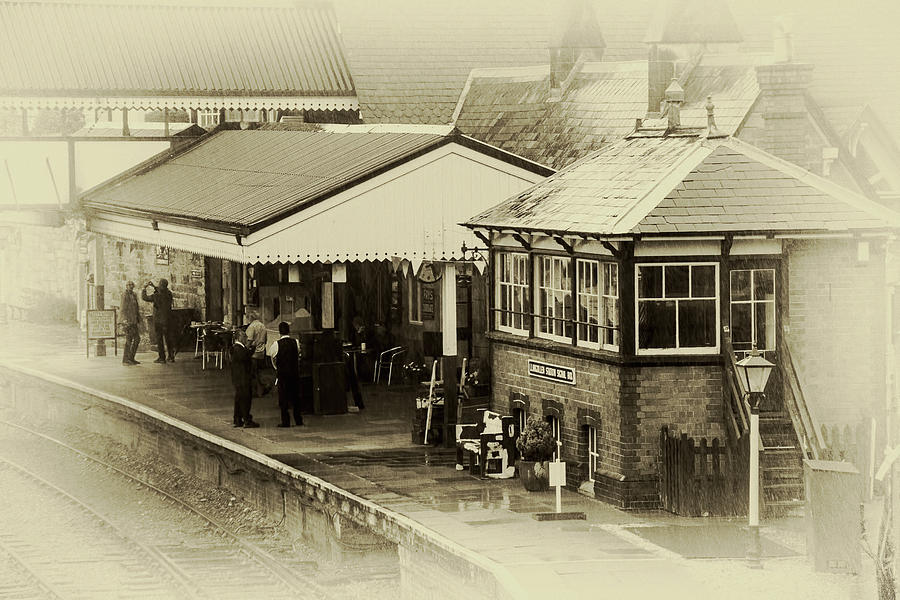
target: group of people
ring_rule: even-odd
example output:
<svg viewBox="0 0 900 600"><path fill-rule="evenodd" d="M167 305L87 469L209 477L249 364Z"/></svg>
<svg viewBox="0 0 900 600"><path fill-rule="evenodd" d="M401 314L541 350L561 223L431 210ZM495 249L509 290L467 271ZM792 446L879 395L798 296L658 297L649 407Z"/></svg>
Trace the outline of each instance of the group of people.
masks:
<svg viewBox="0 0 900 600"><path fill-rule="evenodd" d="M245 330L236 330L232 351L231 375L235 393L233 427L255 428L259 426L250 413L253 395L266 396L273 387L265 382L262 375L266 368L266 357L270 358L275 367L276 377L274 386L277 390L281 419L277 427L291 427L291 412L298 427L303 425L300 403L300 348L298 340L290 336L290 325L286 322L279 323L279 339L267 347L267 330L256 312L250 312L250 322ZM158 285L148 282L141 291L141 299L153 305L153 324L156 336L158 357L154 362L162 364L175 361L175 336L172 331L172 310L173 298L166 279L160 278ZM121 299L121 318L126 333L122 364L129 366L140 364L135 358L140 339L141 314L133 281L128 281ZM351 382L356 405L362 408L362 401L354 375Z"/></svg>
<svg viewBox="0 0 900 600"><path fill-rule="evenodd" d="M276 370L275 386L278 393L278 402L281 418L278 427L291 427L291 412L298 427L303 425L300 403L300 348L298 340L290 336L290 325L286 322L278 323L280 338L267 347L267 330L255 313L250 313L251 322L245 331L240 330L236 331L232 354L231 375L235 393L233 425L237 427L254 428L260 424L253 420L250 410L255 390L259 390L259 395L266 395L272 389L261 380L267 354L271 358Z"/></svg>
<svg viewBox="0 0 900 600"><path fill-rule="evenodd" d="M161 278L156 286L150 281L141 289L141 299L152 304L153 308L153 323L157 341L158 358L153 362L163 364L175 361L175 336L172 330L172 313L173 297L171 292L168 288L168 282L165 278ZM141 316L133 281L128 281L122 296L121 305L121 319L124 327L125 337L125 343L123 353L123 365L129 366L141 364L134 358L140 341L140 328ZM148 294L148 288L153 288L152 293ZM168 350L168 359L165 351Z"/></svg>

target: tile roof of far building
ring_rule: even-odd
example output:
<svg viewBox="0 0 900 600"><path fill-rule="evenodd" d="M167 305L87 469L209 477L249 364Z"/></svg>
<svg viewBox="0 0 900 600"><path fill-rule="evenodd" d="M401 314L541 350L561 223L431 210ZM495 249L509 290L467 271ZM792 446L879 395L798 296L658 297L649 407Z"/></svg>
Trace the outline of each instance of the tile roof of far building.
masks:
<svg viewBox="0 0 900 600"><path fill-rule="evenodd" d="M666 137L652 135L622 139L568 167L517 196L468 220L467 227L593 236L642 235L674 235L712 233L765 233L824 232L900 228L900 215L857 194L731 137L707 139L693 134Z"/></svg>
<svg viewBox="0 0 900 600"><path fill-rule="evenodd" d="M367 122L395 123L399 122L449 124L460 93L471 69L481 67L517 66L546 63L550 33L549 12L554 3L543 0L456 0L449 2L430 0L411 2L407 0L335 0L336 7L359 98L362 118Z"/></svg>
<svg viewBox="0 0 900 600"><path fill-rule="evenodd" d="M648 71L645 61L584 63L558 98L554 98L549 86L549 66L515 69L474 70L460 105L456 124L462 132L509 151L556 168L561 168L610 142L623 138L634 131L636 120L646 116ZM715 114L721 132L734 134L759 93L753 66L757 59L753 56L725 55L708 55L690 72L683 82L686 100L681 112L684 127L705 127L707 96L714 93ZM663 121L647 121L644 125L664 127Z"/></svg>
<svg viewBox="0 0 900 600"><path fill-rule="evenodd" d="M313 2L281 7L183 6L157 4L129 5L47 2L0 2L0 97L153 97L336 96L356 96L340 40L334 12L330 4Z"/></svg>

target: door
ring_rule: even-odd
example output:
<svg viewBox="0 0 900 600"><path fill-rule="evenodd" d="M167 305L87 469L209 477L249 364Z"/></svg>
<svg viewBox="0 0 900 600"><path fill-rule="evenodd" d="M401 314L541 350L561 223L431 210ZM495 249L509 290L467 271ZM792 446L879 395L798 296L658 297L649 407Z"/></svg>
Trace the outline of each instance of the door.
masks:
<svg viewBox="0 0 900 600"><path fill-rule="evenodd" d="M222 259L211 257L205 257L204 261L205 281L206 321L223 321L224 314L223 291L222 268Z"/></svg>

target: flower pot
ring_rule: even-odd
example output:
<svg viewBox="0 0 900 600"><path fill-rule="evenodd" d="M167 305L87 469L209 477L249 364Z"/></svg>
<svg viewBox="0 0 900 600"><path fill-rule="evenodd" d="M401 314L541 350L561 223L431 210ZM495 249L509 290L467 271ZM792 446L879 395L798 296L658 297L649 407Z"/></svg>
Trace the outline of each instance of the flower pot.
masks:
<svg viewBox="0 0 900 600"><path fill-rule="evenodd" d="M529 491L545 491L549 489L549 465L548 461L544 461L538 462L521 460L517 464L521 480L525 489Z"/></svg>

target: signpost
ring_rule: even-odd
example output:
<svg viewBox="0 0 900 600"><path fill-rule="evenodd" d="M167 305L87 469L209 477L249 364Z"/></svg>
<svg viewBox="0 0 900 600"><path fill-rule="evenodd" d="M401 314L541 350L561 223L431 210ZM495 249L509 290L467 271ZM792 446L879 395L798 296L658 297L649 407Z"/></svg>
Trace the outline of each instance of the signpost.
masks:
<svg viewBox="0 0 900 600"><path fill-rule="evenodd" d="M115 346L115 353L117 356L117 318L115 309L106 309L102 310L86 310L86 356L89 357L90 342L93 340L100 340L113 339Z"/></svg>

